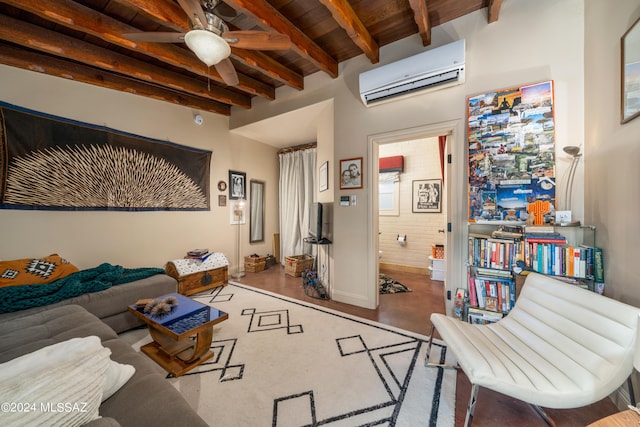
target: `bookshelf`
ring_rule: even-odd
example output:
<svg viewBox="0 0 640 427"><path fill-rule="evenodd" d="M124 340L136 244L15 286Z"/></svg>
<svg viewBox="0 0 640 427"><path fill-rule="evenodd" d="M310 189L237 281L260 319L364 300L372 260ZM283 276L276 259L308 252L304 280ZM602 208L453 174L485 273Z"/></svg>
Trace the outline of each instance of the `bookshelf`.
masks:
<svg viewBox="0 0 640 427"><path fill-rule="evenodd" d="M498 320L508 313L516 303L517 296L526 276L530 271L556 277L573 284L602 294L604 284L602 250L596 246L596 227L588 225L566 226L527 226L521 223L497 222L495 223L468 223L467 289L463 313L455 313L459 318L474 323L488 323Z"/></svg>

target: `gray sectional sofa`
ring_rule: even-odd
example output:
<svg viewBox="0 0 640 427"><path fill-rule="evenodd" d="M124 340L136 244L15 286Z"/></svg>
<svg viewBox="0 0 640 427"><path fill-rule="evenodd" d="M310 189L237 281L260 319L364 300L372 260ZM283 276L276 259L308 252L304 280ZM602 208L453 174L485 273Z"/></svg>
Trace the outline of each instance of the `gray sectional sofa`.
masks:
<svg viewBox="0 0 640 427"><path fill-rule="evenodd" d="M135 373L122 388L100 405L99 413L103 418L90 422L87 426L133 426L137 427L180 426L207 426L182 396L166 379L166 372L143 354L137 352L127 343L118 337L117 333L139 325L139 321L127 311L127 306L142 298L151 298L177 291L177 282L169 276L159 274L148 278L112 287L104 291L87 294L44 307L39 307L0 315L0 364L47 346L74 338L98 335L104 347L111 349L111 359L117 362L134 366Z"/></svg>

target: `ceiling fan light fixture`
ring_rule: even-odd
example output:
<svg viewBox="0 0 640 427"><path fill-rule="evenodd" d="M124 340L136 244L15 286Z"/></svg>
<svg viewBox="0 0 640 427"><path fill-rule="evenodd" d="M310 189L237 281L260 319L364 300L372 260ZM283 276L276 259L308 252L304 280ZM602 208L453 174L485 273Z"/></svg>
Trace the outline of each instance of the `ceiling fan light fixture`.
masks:
<svg viewBox="0 0 640 427"><path fill-rule="evenodd" d="M184 40L186 44L202 62L209 66L215 65L230 55L231 50L227 42L219 36L210 31L202 30L192 30L185 34Z"/></svg>

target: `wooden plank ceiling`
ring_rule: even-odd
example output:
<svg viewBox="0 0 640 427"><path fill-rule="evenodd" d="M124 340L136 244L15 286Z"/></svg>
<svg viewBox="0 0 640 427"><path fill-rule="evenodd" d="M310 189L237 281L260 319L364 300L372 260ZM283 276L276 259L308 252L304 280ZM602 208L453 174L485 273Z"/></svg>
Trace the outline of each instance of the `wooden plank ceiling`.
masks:
<svg viewBox="0 0 640 427"><path fill-rule="evenodd" d="M232 47L231 60L239 76L238 86L227 86L213 66L209 70L183 43L169 44L165 43L133 42L121 34L142 31L186 32L191 29L190 21L176 0L0 0L0 63L162 100L200 110L229 115L233 106L251 109L251 99L256 96L273 100L277 86L287 85L304 91L304 76L320 71L337 78L339 63L363 54L374 64L378 62L380 47L418 33L426 47L431 43L431 28L486 7L487 22L497 21L502 0L225 0L216 10L231 30L250 30L271 31L287 35L292 40L292 48L287 51L259 51Z"/></svg>

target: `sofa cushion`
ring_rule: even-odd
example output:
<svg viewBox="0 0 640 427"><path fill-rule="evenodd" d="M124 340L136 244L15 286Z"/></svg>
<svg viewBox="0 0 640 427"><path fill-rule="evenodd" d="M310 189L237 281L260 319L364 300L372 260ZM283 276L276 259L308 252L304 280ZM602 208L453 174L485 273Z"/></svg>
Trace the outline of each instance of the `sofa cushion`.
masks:
<svg viewBox="0 0 640 427"><path fill-rule="evenodd" d="M165 274L157 274L149 277L111 287L99 292L84 294L52 304L9 313L0 314L0 323L33 314L50 310L54 308L72 304L79 305L102 320L109 326L119 333L143 325L142 321L127 311L127 306L142 298L153 298L177 291L177 280Z"/></svg>
<svg viewBox="0 0 640 427"><path fill-rule="evenodd" d="M112 350L111 359L118 362L135 366L136 371L128 383L100 406L100 414L105 417L111 417L115 419L124 427L156 427L160 425L165 425L191 427L207 425L189 405L180 393L166 380L167 372L145 355L135 351L128 343L121 339L111 339L103 342L104 346Z"/></svg>
<svg viewBox="0 0 640 427"><path fill-rule="evenodd" d="M47 346L73 338L97 335L102 341L117 338L117 334L104 323L81 307L73 305L64 307L59 307L33 314L14 318L10 321L0 321L0 363L7 361Z"/></svg>

